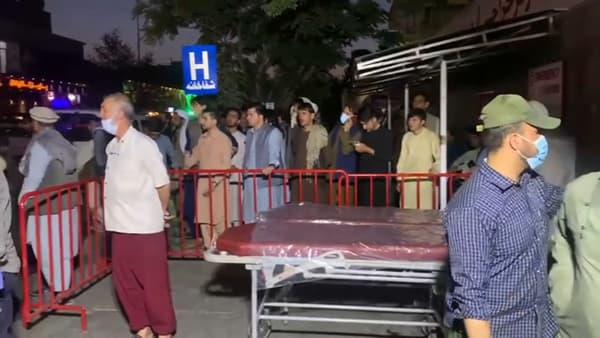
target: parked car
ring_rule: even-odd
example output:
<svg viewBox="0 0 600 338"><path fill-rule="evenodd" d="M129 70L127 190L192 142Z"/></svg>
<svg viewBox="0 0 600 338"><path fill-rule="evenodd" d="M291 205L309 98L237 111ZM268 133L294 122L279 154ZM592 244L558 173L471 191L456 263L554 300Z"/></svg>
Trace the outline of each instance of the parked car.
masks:
<svg viewBox="0 0 600 338"><path fill-rule="evenodd" d="M100 113L96 110L57 110L56 112L60 117L59 121L55 124L56 129L64 135L70 142L79 142L91 140L91 133L89 129L89 125L91 121L95 121L100 122ZM142 121L146 118L142 115L136 115L132 124L136 129L141 130Z"/></svg>

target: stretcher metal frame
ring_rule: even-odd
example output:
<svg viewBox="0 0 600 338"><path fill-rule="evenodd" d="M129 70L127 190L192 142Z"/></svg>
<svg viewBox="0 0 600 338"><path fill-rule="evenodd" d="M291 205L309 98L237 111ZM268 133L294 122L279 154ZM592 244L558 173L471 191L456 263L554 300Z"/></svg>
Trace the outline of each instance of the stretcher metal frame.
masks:
<svg viewBox="0 0 600 338"><path fill-rule="evenodd" d="M204 253L206 261L223 264L243 264L251 274L251 309L249 338L268 338L271 332L270 322L307 322L376 325L406 327L418 327L423 329L423 336L428 338L443 337L442 314L436 311L436 285L445 268L445 261L418 261L374 259L346 259L341 251L333 251L318 257L278 257L236 256L213 249ZM429 287L429 306L425 308L387 307L381 306L357 306L338 304L302 303L286 302L285 295L291 285L284 283L294 276L301 276L304 281L380 282L400 286L407 285ZM322 317L314 316L298 316L286 314L290 308L309 310L331 310L345 312L390 313L395 314L426 315L429 320L381 320L362 318L346 318L331 316ZM265 291L259 301L259 271L272 272L275 266L285 267L281 273L277 273L272 280L266 279ZM271 292L276 290L275 301L269 301ZM272 314L273 309L279 309L282 314Z"/></svg>

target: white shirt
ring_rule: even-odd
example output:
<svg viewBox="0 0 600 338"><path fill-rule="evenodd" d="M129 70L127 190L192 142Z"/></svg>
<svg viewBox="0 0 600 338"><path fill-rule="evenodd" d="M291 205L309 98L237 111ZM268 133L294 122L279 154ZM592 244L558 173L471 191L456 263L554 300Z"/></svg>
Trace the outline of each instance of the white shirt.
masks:
<svg viewBox="0 0 600 338"><path fill-rule="evenodd" d="M141 234L147 234L158 233L164 230L164 215L157 189L170 183L168 174L161 154L155 142L149 137L130 127L121 140L115 137L106 148L107 158L104 199L105 205L105 224L106 230L120 233Z"/></svg>
<svg viewBox="0 0 600 338"><path fill-rule="evenodd" d="M243 160L245 152L245 144L246 136L240 131L238 130L231 134L235 139L238 144L237 151L235 155L233 156L232 161L232 165L240 169L243 167Z"/></svg>

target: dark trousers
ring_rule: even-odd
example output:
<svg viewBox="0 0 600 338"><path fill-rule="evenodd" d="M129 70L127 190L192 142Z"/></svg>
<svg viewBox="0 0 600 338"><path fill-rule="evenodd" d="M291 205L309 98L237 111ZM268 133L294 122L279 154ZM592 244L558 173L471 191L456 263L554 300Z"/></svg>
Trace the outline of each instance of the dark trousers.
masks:
<svg viewBox="0 0 600 338"><path fill-rule="evenodd" d="M377 207L390 207L393 200L393 196L391 188L385 178L375 178L371 181L370 179L359 179L358 186L358 206Z"/></svg>
<svg viewBox="0 0 600 338"><path fill-rule="evenodd" d="M108 260L111 260L112 254L112 232L108 231L106 231L105 234L106 252L106 256Z"/></svg>
<svg viewBox="0 0 600 338"><path fill-rule="evenodd" d="M187 175L183 181L184 189L183 214L183 218L187 224L188 228L187 231L190 236L197 237L197 229L195 225L196 194L194 181L196 176L192 175Z"/></svg>
<svg viewBox="0 0 600 338"><path fill-rule="evenodd" d="M131 330L135 332L149 326L157 335L164 335L173 334L176 329L176 320L172 301L167 256L167 245L165 233L161 232L154 234L135 234L113 233L113 283L119 300L126 314Z"/></svg>
<svg viewBox="0 0 600 338"><path fill-rule="evenodd" d="M17 312L18 314L18 306L20 302L20 281L18 275L14 273L2 272L4 289L0 291L0 338L15 338L16 336L13 331L12 326Z"/></svg>

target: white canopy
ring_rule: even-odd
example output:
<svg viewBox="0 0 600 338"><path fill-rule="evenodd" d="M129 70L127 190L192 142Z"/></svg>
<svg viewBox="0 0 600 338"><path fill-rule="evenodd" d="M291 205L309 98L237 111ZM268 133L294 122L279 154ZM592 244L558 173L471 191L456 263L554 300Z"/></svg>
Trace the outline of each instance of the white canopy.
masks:
<svg viewBox="0 0 600 338"><path fill-rule="evenodd" d="M365 55L356 59L354 77L353 92L359 95L367 95L387 92L391 87L405 86L405 107L409 107L409 89L410 85L439 74L440 80L440 120L441 148L441 169L444 174L447 170L446 166L447 152L447 71L456 69L482 62L488 57L506 52L507 45L550 36L556 33L556 17L563 11L557 10L521 17L514 20L442 37L433 38L422 42ZM442 179L440 185L441 207L445 207L447 192L446 180Z"/></svg>

